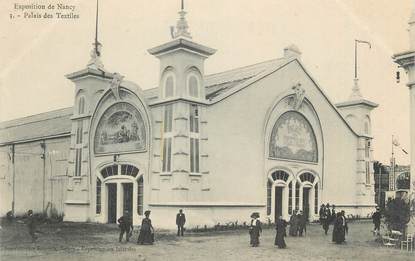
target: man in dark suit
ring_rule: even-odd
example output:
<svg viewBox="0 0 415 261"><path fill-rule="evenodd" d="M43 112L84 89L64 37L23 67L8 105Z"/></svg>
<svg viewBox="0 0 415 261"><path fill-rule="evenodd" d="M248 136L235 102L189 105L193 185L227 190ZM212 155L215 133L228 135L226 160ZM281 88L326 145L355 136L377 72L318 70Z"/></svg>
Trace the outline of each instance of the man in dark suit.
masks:
<svg viewBox="0 0 415 261"><path fill-rule="evenodd" d="M120 230L119 238L119 242L121 242L123 238L124 232L126 235L126 241L129 242L130 235L131 237L130 230L132 233L133 227L132 220L130 215L128 211L126 210L124 213L124 215L118 219L119 226Z"/></svg>
<svg viewBox="0 0 415 261"><path fill-rule="evenodd" d="M178 228L177 235L178 236L183 236L183 232L185 223L186 221L185 214L184 214L182 209L180 209L178 214L176 216L176 224Z"/></svg>

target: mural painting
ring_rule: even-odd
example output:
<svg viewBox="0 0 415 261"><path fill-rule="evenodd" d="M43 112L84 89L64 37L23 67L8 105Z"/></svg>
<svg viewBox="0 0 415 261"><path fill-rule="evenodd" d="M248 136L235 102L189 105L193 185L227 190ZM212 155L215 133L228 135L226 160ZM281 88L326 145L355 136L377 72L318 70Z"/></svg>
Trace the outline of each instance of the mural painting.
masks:
<svg viewBox="0 0 415 261"><path fill-rule="evenodd" d="M307 120L299 113L293 111L289 111L281 115L275 124L272 130L269 151L269 156L272 158L277 158L313 162L317 162L318 158L316 139L312 128Z"/></svg>
<svg viewBox="0 0 415 261"><path fill-rule="evenodd" d="M128 103L123 102L121 103L117 103L108 108L104 113L99 122L95 133L94 144L94 149L96 154L107 153L125 152L132 151L140 151L145 150L146 146L145 126L141 114L135 107Z"/></svg>

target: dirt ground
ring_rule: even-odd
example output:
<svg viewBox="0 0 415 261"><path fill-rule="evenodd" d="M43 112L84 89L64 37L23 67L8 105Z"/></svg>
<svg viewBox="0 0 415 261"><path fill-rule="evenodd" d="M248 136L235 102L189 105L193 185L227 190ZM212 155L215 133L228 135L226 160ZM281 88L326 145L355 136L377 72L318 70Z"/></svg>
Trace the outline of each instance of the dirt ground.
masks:
<svg viewBox="0 0 415 261"><path fill-rule="evenodd" d="M338 245L331 243L331 234L326 237L319 225L308 225L307 236L300 238L286 237L288 248L281 250L273 245L275 234L274 229L264 229L261 239L261 245L257 248L250 247L248 232L244 230L188 234L181 238L176 238L173 231L156 231L156 243L151 246L140 246L135 244L138 235L135 230L131 243L118 243L118 228L114 225L67 223L43 225L39 226L39 238L36 243L32 243L25 225L20 223L3 223L0 232L0 260L57 260L61 261L72 260L122 260L126 261L141 260L161 261L176 260L235 260L239 261L250 260L377 260L397 260L415 260L415 252L410 253L391 248L387 249L375 241L371 232L372 224L368 222L354 222L349 225L349 231L346 244Z"/></svg>

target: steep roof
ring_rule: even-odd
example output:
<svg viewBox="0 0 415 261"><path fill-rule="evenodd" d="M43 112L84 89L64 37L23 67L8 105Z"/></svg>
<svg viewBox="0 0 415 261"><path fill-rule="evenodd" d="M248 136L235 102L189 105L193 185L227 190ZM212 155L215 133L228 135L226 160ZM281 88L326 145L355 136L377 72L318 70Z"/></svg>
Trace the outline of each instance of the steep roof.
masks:
<svg viewBox="0 0 415 261"><path fill-rule="evenodd" d="M71 130L71 123L70 118L72 115L73 108L70 107L61 109L25 117L0 123L0 145L15 142L21 142L45 138L62 135L69 135ZM220 95L230 92L236 87L263 73L271 68L277 67L289 61L284 58L280 58L259 63L205 76L206 99L213 101ZM158 98L158 89L156 88L147 89L143 91L146 99L150 102Z"/></svg>

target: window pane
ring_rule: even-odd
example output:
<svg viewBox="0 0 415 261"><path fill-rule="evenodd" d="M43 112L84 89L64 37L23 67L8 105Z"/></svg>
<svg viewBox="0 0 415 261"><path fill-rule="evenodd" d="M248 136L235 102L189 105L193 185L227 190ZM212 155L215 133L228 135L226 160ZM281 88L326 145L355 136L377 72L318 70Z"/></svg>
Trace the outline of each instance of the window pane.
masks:
<svg viewBox="0 0 415 261"><path fill-rule="evenodd" d="M199 139L195 139L195 172L197 172L198 174L199 170Z"/></svg>
<svg viewBox="0 0 415 261"><path fill-rule="evenodd" d="M272 193L271 195L272 189L272 184L269 180L267 183L267 215L271 215L271 205Z"/></svg>
<svg viewBox="0 0 415 261"><path fill-rule="evenodd" d="M288 212L291 216L292 212L292 199L293 201L292 196L292 182L290 182L288 186L289 190L288 208Z"/></svg>
<svg viewBox="0 0 415 261"><path fill-rule="evenodd" d="M168 76L166 80L165 87L165 97L172 97L173 95L174 85L173 78L172 76Z"/></svg>
<svg viewBox="0 0 415 261"><path fill-rule="evenodd" d="M192 137L190 140L190 166L191 172L195 172L194 163L194 157L195 159L194 150L194 140Z"/></svg>
<svg viewBox="0 0 415 261"><path fill-rule="evenodd" d="M190 76L189 81L189 95L193 97L198 97L198 84L197 80L195 76Z"/></svg>
<svg viewBox="0 0 415 261"><path fill-rule="evenodd" d="M96 187L96 214L100 214L101 212L101 182L99 178L97 178Z"/></svg>
<svg viewBox="0 0 415 261"><path fill-rule="evenodd" d="M77 148L79 149L76 149L75 154L75 176L80 176L81 170L81 160L82 158L81 149Z"/></svg>
<svg viewBox="0 0 415 261"><path fill-rule="evenodd" d="M300 186L298 182L296 182L295 189L295 208L296 210L299 209L299 200L300 194L299 196L300 190Z"/></svg>
<svg viewBox="0 0 415 261"><path fill-rule="evenodd" d="M139 171L139 169L135 167L134 167L131 174L133 177L136 177Z"/></svg>
<svg viewBox="0 0 415 261"><path fill-rule="evenodd" d="M170 104L165 106L164 117L164 132L171 132L172 130L172 105Z"/></svg>
<svg viewBox="0 0 415 261"><path fill-rule="evenodd" d="M79 99L78 108L78 114L84 114L85 112L85 101L84 97L80 97Z"/></svg>
<svg viewBox="0 0 415 261"><path fill-rule="evenodd" d="M76 144L80 144L82 143L83 129L83 123L82 121L78 121L77 123L76 138Z"/></svg>
<svg viewBox="0 0 415 261"><path fill-rule="evenodd" d="M314 209L314 213L317 214L318 214L318 184L316 184L315 187L315 196Z"/></svg>
<svg viewBox="0 0 415 261"><path fill-rule="evenodd" d="M143 177L140 177L138 181L138 185L137 200L137 209L138 215L143 215L143 197L144 193L143 182Z"/></svg>
<svg viewBox="0 0 415 261"><path fill-rule="evenodd" d="M172 139L170 138L167 139L168 143L167 158L167 171L169 171L170 173L171 169L171 147Z"/></svg>
<svg viewBox="0 0 415 261"><path fill-rule="evenodd" d="M163 146L163 151L162 158L163 164L162 171L165 172L167 171L167 155L168 157L167 152L167 139L164 139Z"/></svg>

